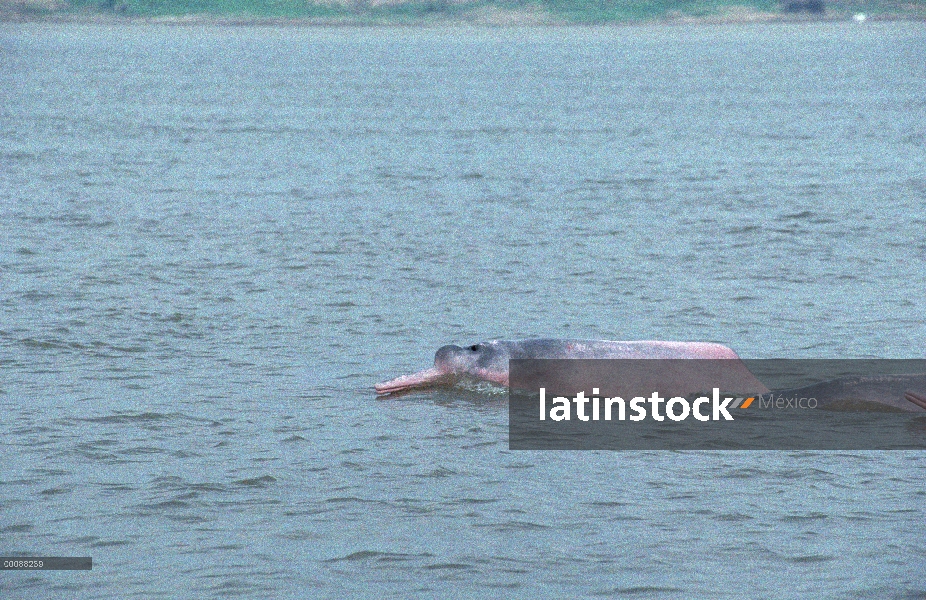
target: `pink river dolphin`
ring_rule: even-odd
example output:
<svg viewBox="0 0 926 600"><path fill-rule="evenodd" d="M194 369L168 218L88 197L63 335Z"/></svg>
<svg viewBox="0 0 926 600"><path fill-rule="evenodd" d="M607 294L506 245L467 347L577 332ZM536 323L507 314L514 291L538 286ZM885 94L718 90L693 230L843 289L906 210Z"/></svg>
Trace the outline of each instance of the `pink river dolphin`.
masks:
<svg viewBox="0 0 926 600"><path fill-rule="evenodd" d="M466 377L505 386L509 384L509 360L514 359L726 359L740 361L738 355L729 347L716 343L660 341L620 341L565 339L530 339L517 341L505 340L494 340L463 347L452 345L443 346L436 352L433 367L413 374L401 376L375 385L377 394L392 394L418 388L451 385ZM769 391L759 383L759 394Z"/></svg>
<svg viewBox="0 0 926 600"><path fill-rule="evenodd" d="M766 394L771 391L752 375L736 353L727 346L718 343L663 341L622 341L563 339L529 339L525 340L492 340L465 347L454 345L443 346L435 353L434 366L419 372L398 377L375 385L376 392L381 395L394 394L422 388L453 385L465 378L489 382L502 386L509 386L509 359L716 359L736 361L720 370L728 383L748 388L752 394ZM897 409L916 412L926 410L926 393L911 390L926 390L926 373L893 376L842 378L798 389L808 394L813 393L825 403L837 398L859 398ZM698 383L699 374L692 378L690 372L682 378L688 380L686 384ZM680 392L694 391L697 387Z"/></svg>

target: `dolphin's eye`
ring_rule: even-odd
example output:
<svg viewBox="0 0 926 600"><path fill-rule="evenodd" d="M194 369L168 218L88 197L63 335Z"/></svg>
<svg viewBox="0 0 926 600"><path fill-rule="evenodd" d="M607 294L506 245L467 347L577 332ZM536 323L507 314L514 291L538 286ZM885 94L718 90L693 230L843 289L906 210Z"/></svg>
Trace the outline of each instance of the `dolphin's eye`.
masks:
<svg viewBox="0 0 926 600"><path fill-rule="evenodd" d="M471 346L470 346L469 350L473 351L474 352L479 351L481 347L479 344L475 344Z"/></svg>

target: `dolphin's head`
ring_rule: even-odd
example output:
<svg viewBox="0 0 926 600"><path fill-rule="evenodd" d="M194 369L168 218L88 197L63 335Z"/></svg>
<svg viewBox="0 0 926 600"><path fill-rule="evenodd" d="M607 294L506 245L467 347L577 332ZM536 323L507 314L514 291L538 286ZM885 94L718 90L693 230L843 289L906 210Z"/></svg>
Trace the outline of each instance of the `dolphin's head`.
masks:
<svg viewBox="0 0 926 600"><path fill-rule="evenodd" d="M467 347L452 345L443 346L435 354L435 367L449 371L460 376L468 375L477 379L503 384L508 384L508 362L510 358L510 354L506 345L498 341L478 343Z"/></svg>
<svg viewBox="0 0 926 600"><path fill-rule="evenodd" d="M402 376L386 382L376 384L375 388L378 394L394 393L417 388L454 384L464 377L468 377L503 385L508 385L508 362L510 354L505 344L499 341L483 342L466 347L451 345L442 346L436 353L433 367L410 375Z"/></svg>

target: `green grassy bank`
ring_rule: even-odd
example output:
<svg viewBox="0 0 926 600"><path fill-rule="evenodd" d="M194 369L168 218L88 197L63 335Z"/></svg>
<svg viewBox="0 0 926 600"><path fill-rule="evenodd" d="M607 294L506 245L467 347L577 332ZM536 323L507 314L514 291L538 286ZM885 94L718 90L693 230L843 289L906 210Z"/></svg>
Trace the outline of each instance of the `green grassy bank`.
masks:
<svg viewBox="0 0 926 600"><path fill-rule="evenodd" d="M849 19L862 12L870 19L887 18L926 19L926 0L692 0L0 0L0 19L17 20L172 19L226 22L268 22L285 21L340 24L394 24L451 22L501 24L535 23L542 24L702 21L746 21L792 19Z"/></svg>

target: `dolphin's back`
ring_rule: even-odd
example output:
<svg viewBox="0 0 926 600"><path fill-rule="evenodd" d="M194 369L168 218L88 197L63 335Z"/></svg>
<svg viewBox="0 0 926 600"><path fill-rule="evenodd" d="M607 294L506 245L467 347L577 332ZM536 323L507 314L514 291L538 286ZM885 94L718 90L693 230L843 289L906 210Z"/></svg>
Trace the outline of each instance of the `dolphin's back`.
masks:
<svg viewBox="0 0 926 600"><path fill-rule="evenodd" d="M507 340L501 342L508 350L510 357L514 359L739 359L733 350L721 344L697 342L635 341L582 340L580 339L531 339L515 341Z"/></svg>

